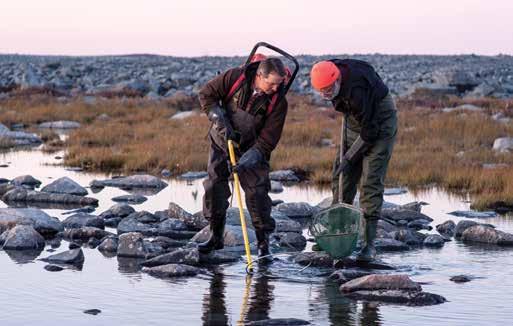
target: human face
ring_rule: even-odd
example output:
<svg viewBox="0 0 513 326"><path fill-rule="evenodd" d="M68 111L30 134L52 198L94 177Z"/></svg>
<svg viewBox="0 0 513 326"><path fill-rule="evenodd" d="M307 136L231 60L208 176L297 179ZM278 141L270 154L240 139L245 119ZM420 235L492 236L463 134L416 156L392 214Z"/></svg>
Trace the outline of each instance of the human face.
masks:
<svg viewBox="0 0 513 326"><path fill-rule="evenodd" d="M267 77L264 77L262 73L257 73L255 80L255 87L256 89L269 95L276 93L279 87L283 82L284 78L277 74L272 72L273 73L269 73Z"/></svg>
<svg viewBox="0 0 513 326"><path fill-rule="evenodd" d="M327 87L320 89L319 92L321 96L324 100L333 100L338 94L340 90L341 84L341 80L339 77L333 84Z"/></svg>

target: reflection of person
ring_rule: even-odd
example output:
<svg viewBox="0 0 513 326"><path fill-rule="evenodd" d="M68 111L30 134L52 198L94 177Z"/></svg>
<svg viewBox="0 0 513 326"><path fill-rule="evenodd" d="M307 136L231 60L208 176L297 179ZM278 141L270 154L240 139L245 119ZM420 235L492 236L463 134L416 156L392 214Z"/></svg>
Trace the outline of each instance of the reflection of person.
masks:
<svg viewBox="0 0 513 326"><path fill-rule="evenodd" d="M397 131L397 120L396 107L387 87L371 65L363 61L348 59L340 60L334 59L316 63L311 69L311 83L324 99L331 101L335 109L344 114L344 124L342 130L344 142L341 146L343 155L340 159L340 148L335 160L333 174L332 186L333 192L333 203L337 203L339 199L339 174L343 174L342 197L344 203L352 204L357 191L357 186L361 179L360 207L363 209L365 221L364 245L357 256L357 260L364 261L374 260L376 253L373 242L376 237L377 222L380 216L383 202L384 180L392 153Z"/></svg>
<svg viewBox="0 0 513 326"><path fill-rule="evenodd" d="M254 277L254 285L252 288L252 294L250 298L249 307L246 316L245 320L246 322L262 320L269 319L269 312L274 299L273 294L274 285L269 284L269 277L262 275L258 275Z"/></svg>
<svg viewBox="0 0 513 326"><path fill-rule="evenodd" d="M236 170L240 176L241 184L246 196L246 204L250 213L258 243L258 252L260 257L269 256L269 235L275 229L275 221L270 217L272 202L268 194L270 189L269 164L271 153L279 142L284 124L288 106L286 99L280 97L286 74L282 61L276 58L269 58L262 61L252 62L245 66L230 69L209 82L200 90L199 97L202 110L207 114L213 125L209 134L210 144L209 160L207 169L208 177L204 182L205 193L203 203L203 215L210 223L211 236L208 241L199 245L198 249L204 253L223 248L223 236L227 209L229 205L230 190L228 180L230 175L228 162L227 139L235 140L239 143L240 157Z"/></svg>
<svg viewBox="0 0 513 326"><path fill-rule="evenodd" d="M203 305L203 315L202 317L203 325L229 325L228 321L227 311L225 301L225 292L226 284L223 279L224 275L221 273L215 273L211 281L208 294L204 294Z"/></svg>

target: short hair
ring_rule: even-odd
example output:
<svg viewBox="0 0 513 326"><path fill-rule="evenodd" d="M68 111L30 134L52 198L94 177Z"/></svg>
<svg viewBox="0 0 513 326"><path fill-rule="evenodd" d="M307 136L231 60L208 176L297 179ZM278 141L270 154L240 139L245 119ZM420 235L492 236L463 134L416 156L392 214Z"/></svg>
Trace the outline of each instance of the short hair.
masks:
<svg viewBox="0 0 513 326"><path fill-rule="evenodd" d="M284 65L282 61L278 58L268 58L266 59L261 61L257 69L257 73L261 73L264 77L266 77L271 73L275 73L282 77L286 77L286 70Z"/></svg>

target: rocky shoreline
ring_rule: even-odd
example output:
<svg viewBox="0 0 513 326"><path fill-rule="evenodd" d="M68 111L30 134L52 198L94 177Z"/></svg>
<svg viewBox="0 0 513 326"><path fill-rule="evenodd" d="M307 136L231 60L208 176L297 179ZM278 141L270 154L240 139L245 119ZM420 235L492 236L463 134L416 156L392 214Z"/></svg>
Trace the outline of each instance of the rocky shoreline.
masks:
<svg viewBox="0 0 513 326"><path fill-rule="evenodd" d="M96 56L75 57L62 56L0 55L0 99L7 98L19 91L41 91L58 96L90 96L90 100L96 97L129 96L143 97L154 100L172 97L179 94L191 96L196 95L201 86L214 77L218 72L243 64L245 57L198 57L188 58L152 55ZM370 54L368 55L350 55L317 56L303 55L297 57L301 67L297 78L292 87L292 91L301 94L313 94L309 82L309 70L313 63L319 60L335 57L349 57L368 61L375 66L394 94L398 96L408 95L419 89L425 89L438 94L452 94L477 98L487 96L510 99L513 95L513 57L505 55L491 56L465 55L443 56L421 55L392 55Z"/></svg>

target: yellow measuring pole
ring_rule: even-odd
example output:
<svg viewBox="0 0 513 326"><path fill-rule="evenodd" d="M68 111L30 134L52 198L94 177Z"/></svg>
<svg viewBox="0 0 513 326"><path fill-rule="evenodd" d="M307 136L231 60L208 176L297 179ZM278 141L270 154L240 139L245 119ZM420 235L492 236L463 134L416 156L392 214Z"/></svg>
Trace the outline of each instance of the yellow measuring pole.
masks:
<svg viewBox="0 0 513 326"><path fill-rule="evenodd" d="M252 271L252 261L250 248L245 219L244 214L241 195L240 186L240 182L238 174L235 172L233 173L234 181L234 189L236 194L239 210L242 230L246 255L247 256L248 270ZM232 167L236 167L236 160L234 148L234 144L232 140L228 140L228 145L230 160Z"/></svg>

